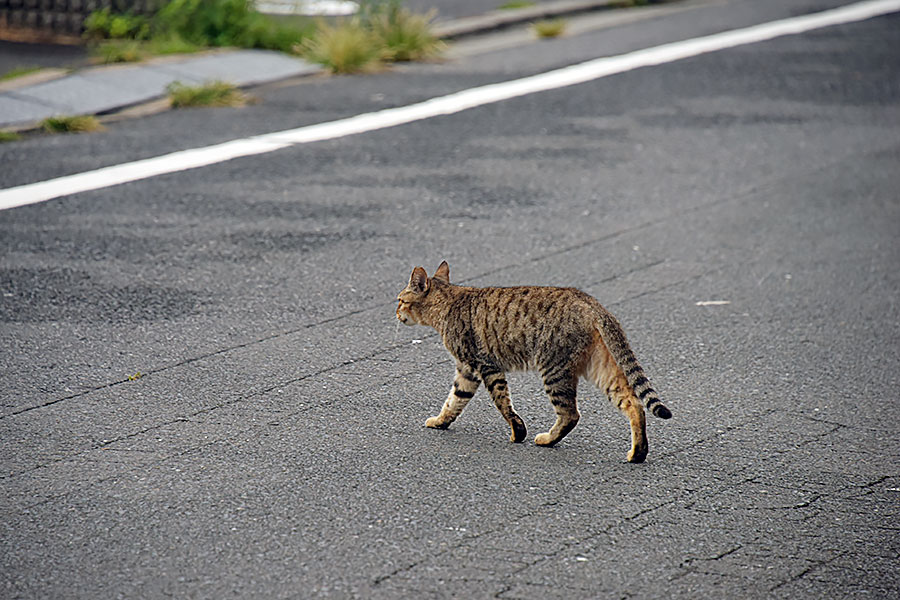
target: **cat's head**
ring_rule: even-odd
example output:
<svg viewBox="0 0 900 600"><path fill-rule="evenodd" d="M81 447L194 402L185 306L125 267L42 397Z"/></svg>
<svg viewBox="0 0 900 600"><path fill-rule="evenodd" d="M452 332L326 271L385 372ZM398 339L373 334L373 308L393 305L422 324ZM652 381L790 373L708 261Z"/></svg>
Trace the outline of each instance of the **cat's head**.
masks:
<svg viewBox="0 0 900 600"><path fill-rule="evenodd" d="M426 325L432 325L431 316L433 312L431 308L439 302L439 293L434 293L435 288L440 288L444 284L449 284L449 264L444 260L430 279L423 267L417 267L413 270L407 285L398 295L397 318L403 323L409 325L419 324Z"/></svg>

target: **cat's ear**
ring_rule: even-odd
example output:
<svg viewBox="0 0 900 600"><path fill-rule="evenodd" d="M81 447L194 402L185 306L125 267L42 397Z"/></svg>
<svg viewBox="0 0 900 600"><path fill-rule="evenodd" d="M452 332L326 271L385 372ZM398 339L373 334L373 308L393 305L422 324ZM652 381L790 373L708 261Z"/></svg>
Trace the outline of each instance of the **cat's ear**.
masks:
<svg viewBox="0 0 900 600"><path fill-rule="evenodd" d="M449 283L449 266L446 261L442 261L442 262L435 272L433 276L434 279L438 279L444 281L445 283Z"/></svg>
<svg viewBox="0 0 900 600"><path fill-rule="evenodd" d="M416 267L412 272L409 283L410 288L420 293L426 293L431 285L426 272L422 267Z"/></svg>

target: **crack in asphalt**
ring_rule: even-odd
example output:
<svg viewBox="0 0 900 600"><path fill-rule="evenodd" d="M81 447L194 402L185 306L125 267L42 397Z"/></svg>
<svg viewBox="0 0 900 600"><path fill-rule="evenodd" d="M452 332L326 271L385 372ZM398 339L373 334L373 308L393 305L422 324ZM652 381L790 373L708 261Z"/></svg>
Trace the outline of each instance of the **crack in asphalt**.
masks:
<svg viewBox="0 0 900 600"><path fill-rule="evenodd" d="M278 382L250 392L237 398L195 411L185 416L179 416L135 432L127 433L112 439L104 440L100 443L57 459L28 468L15 473L0 475L0 481L12 478L98 450L119 442L124 441L181 422L190 422L191 418L203 415L271 392L327 373L333 372L354 363L367 360L374 356L396 350L405 344L400 344L377 350L373 354L349 359L311 373ZM299 411L310 410L312 406Z"/></svg>
<svg viewBox="0 0 900 600"><path fill-rule="evenodd" d="M673 218L684 218L713 207L738 202L777 185L781 181L796 177L792 175L780 177L764 183L751 185L745 189L725 197L712 200L660 215L656 218L544 253L520 262L515 262L462 279L460 283L469 282L512 269L534 264L559 256L624 236L659 224L670 223ZM147 369L144 376L158 374L176 368L276 339L286 337L308 329L340 321L350 317L389 306L384 302L372 306L361 308L292 329L263 336L253 340L196 356L164 366ZM94 392L129 383L130 379L124 378L93 387L83 391L0 415L1 420L84 396ZM616 306L686 282L701 278L723 268L719 267L694 276L628 297L618 302L609 303L609 306ZM635 272L639 267L596 282L605 283ZM643 269L647 269L662 263L665 259L647 264Z"/></svg>
<svg viewBox="0 0 900 600"><path fill-rule="evenodd" d="M303 331L330 324L371 311L383 310L393 304L379 303L375 305L351 311L292 329L263 336L250 341L212 351L159 367L151 367L142 372L142 378L160 374L181 367L274 340L294 335ZM89 388L73 394L34 405L25 407L0 415L1 420L51 406L121 385L131 383L132 379L126 377ZM702 273L642 292L606 305L617 306L654 293L701 278L718 270L712 269ZM589 285L605 283L657 266L667 261L661 259L594 282ZM573 246L546 256L536 257L528 262L536 262L564 252L573 250L590 244L587 243ZM509 266L463 279L459 283L463 283L479 279L490 273L506 270L514 267ZM432 331L419 339L427 339L435 337L437 333ZM597 243L614 236L605 236L589 243ZM386 351L397 348L389 347Z"/></svg>

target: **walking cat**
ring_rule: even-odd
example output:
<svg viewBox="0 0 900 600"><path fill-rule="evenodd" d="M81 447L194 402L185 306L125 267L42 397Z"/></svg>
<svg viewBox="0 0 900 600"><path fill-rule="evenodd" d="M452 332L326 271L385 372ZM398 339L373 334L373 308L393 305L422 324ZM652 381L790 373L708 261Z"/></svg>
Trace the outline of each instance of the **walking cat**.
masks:
<svg viewBox="0 0 900 600"><path fill-rule="evenodd" d="M430 279L422 266L413 270L407 286L398 294L397 317L402 323L427 325L437 330L450 354L456 359L456 372L452 387L439 415L427 419L425 426L444 430L458 417L483 381L496 406L511 428L511 442L523 442L526 436L526 425L512 407L505 375L507 371L536 370L541 374L545 390L556 412L556 421L550 430L535 437L536 445L553 446L575 427L580 417L576 401L578 378L583 377L597 385L630 420L632 447L627 456L628 461L637 463L645 461L648 449L643 405L655 416L666 419L672 416L670 411L657 397L629 345L620 324L596 299L578 289L534 286L474 288L450 284L448 263L444 260Z"/></svg>

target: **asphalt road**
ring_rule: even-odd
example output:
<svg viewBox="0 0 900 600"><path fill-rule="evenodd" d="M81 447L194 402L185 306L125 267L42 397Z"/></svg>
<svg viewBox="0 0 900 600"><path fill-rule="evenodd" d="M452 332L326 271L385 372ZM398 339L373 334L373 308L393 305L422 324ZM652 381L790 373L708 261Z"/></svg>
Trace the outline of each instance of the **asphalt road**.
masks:
<svg viewBox="0 0 900 600"><path fill-rule="evenodd" d="M289 149L0 212L0 596L7 598L187 597L346 598L893 598L900 587L900 507L898 375L900 226L900 16L894 15L732 49L377 132ZM675 417L649 421L650 451L646 464L627 464L628 426L597 390L582 385L580 424L557 448L535 448L532 437L552 424L552 410L533 374L510 377L513 401L530 430L527 444L509 444L505 425L482 390L449 431L425 430L424 419L437 413L452 380L452 364L432 331L396 327L393 299L416 264L432 269L448 259L452 280L477 285L575 285L595 295L620 318L649 377ZM111 125L104 133L63 137L38 136L0 147L0 188L191 147L376 110L611 54L840 5L835 0L732 0L685 5L677 11L563 39L467 54L444 63L412 66L370 76L319 78L256 90L260 102L245 108L172 112Z"/></svg>

